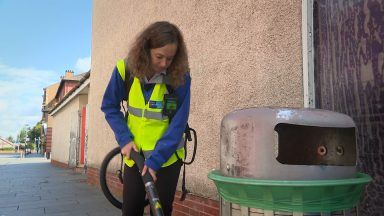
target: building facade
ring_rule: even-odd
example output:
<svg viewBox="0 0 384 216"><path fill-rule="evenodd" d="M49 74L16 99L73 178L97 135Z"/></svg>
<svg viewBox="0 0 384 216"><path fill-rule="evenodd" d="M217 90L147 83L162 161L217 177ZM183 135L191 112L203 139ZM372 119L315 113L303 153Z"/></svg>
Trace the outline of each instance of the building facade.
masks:
<svg viewBox="0 0 384 216"><path fill-rule="evenodd" d="M11 142L4 138L0 137L0 150L7 149L15 149L15 144Z"/></svg>
<svg viewBox="0 0 384 216"><path fill-rule="evenodd" d="M85 165L86 157L85 150L86 152L87 120L87 114L88 95L90 82L89 78L90 76L90 72L82 74L81 78L73 88L66 93L64 97L59 97L59 101L52 109L49 114L52 118L52 140L51 163L65 167L69 167L73 168L78 167L82 167ZM59 87L56 95L62 95L60 91L64 91L66 85L62 88Z"/></svg>
<svg viewBox="0 0 384 216"><path fill-rule="evenodd" d="M184 202L179 202L176 197L175 214L186 214L219 215L218 195L213 182L207 178L208 172L219 167L219 136L221 119L227 113L237 109L265 106L304 107L303 80L301 13L303 3L299 0L285 1L253 0L231 1L170 1L165 2L155 0L143 1L118 1L96 0L93 4L92 67L91 87L89 96L90 118L88 153L88 173L90 182L98 183L98 170L103 159L109 150L117 146L114 136L100 109L103 94L117 60L126 57L130 45L138 33L146 26L155 21L166 20L176 24L183 32L189 54L192 81L191 94L191 107L189 123L198 133L198 148L195 162L186 168L186 184L191 193Z"/></svg>
<svg viewBox="0 0 384 216"><path fill-rule="evenodd" d="M68 93L79 85L80 80L82 80L87 73L77 74L79 75L74 76L74 72L70 70L66 70L64 76L60 77L60 82L55 83L43 89L44 91L43 97L42 112L42 133L41 131L42 142L45 147L43 150L48 158L50 158L50 156L52 145L52 134L53 130L52 121L52 116L48 114L54 109L59 102L61 102Z"/></svg>
<svg viewBox="0 0 384 216"><path fill-rule="evenodd" d="M92 69L91 86L89 100L90 107L88 157L88 176L91 183L98 183L98 170L105 155L117 145L112 132L105 120L100 108L103 94L117 60L125 57L134 38L144 27L153 22L163 20L169 21L177 25L183 33L188 48L192 80L191 99L190 124L198 133L198 149L195 163L187 167L187 187L191 192L186 201L175 203L175 215L218 215L219 200L214 183L207 178L208 171L219 168L220 123L224 115L234 110L252 107L272 106L277 107L309 107L327 109L348 114L356 121L358 133L358 169L371 175L374 180L367 188L367 192L363 201L359 208L360 215L381 215L384 211L381 204L383 199L383 164L384 152L383 83L384 53L383 49L384 33L383 4L378 1L360 0L326 0L254 1L250 0L232 1L171 1L164 2L155 0L141 1L120 1L95 0L93 12Z"/></svg>
<svg viewBox="0 0 384 216"><path fill-rule="evenodd" d="M57 82L43 89L44 93L43 95L42 112L42 125L41 138L41 142L43 147L42 152L43 152L47 155L48 159L51 151L52 135L52 117L48 114L54 106L56 103L55 96L60 83L61 82Z"/></svg>

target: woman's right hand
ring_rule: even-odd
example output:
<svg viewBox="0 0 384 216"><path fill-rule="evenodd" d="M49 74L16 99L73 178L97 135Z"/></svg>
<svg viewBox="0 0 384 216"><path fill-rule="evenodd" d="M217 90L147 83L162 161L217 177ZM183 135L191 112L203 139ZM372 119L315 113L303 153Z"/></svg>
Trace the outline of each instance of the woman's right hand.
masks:
<svg viewBox="0 0 384 216"><path fill-rule="evenodd" d="M125 155L129 160L130 158L130 154L132 150L132 149L137 152L138 152L138 150L135 143L132 141L130 142L124 146L121 150L121 154Z"/></svg>

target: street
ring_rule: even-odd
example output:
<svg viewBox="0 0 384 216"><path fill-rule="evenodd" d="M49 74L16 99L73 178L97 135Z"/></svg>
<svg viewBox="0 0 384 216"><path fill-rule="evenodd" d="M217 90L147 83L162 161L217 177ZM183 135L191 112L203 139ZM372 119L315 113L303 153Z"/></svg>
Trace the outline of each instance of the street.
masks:
<svg viewBox="0 0 384 216"><path fill-rule="evenodd" d="M0 216L6 216L25 215L32 216L49 215L54 216L63 215L70 215L74 216L83 215L91 216L102 215L121 215L121 211L110 204L100 190L87 184L86 179L86 175L81 173L76 173L69 169L58 168L51 165L50 161L40 155L34 154L30 154L21 159L19 154L0 154Z"/></svg>

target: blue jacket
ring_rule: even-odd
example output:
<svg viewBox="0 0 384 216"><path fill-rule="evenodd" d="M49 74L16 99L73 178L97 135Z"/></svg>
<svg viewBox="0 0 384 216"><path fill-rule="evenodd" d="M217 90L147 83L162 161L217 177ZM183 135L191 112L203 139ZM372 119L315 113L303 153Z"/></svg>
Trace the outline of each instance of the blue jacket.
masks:
<svg viewBox="0 0 384 216"><path fill-rule="evenodd" d="M191 79L188 73L185 78L185 84L176 88L175 93L178 97L178 110L170 123L168 128L161 139L159 139L154 150L149 158L146 159L145 164L146 165L156 171L161 168L162 164L166 162L169 158L176 150L181 139L188 120L190 105L190 89ZM116 67L115 67L103 97L101 108L105 115L106 120L112 129L115 135L115 139L116 139L121 148L133 140L133 136L128 127L120 106L122 100L127 100L127 89L124 81L121 77ZM153 90L153 87L147 90L142 89L145 100L148 101Z"/></svg>

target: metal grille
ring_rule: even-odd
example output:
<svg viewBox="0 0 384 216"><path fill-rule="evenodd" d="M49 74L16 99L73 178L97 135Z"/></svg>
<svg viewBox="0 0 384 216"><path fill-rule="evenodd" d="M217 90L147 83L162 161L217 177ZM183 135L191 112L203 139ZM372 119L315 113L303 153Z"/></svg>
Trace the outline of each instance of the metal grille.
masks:
<svg viewBox="0 0 384 216"><path fill-rule="evenodd" d="M331 212L291 212L277 211L258 209L241 206L228 202L227 202L221 198L220 200L221 204L220 209L220 215L223 216L358 216L357 212L356 207L351 209Z"/></svg>

